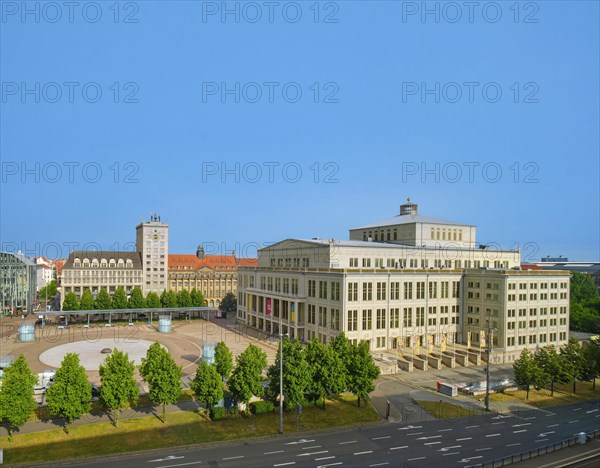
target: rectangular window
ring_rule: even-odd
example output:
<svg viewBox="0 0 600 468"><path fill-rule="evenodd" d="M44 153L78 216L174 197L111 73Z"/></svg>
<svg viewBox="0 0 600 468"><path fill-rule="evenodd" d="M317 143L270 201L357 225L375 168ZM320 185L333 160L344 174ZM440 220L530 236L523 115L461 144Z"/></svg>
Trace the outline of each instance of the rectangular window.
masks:
<svg viewBox="0 0 600 468"><path fill-rule="evenodd" d="M314 280L309 280L308 283L308 297L316 297L316 281Z"/></svg>
<svg viewBox="0 0 600 468"><path fill-rule="evenodd" d="M393 308L391 309L390 310L390 328L399 328L399 315L400 309L398 308Z"/></svg>
<svg viewBox="0 0 600 468"><path fill-rule="evenodd" d="M322 299L327 299L327 281L319 281L319 298Z"/></svg>
<svg viewBox="0 0 600 468"><path fill-rule="evenodd" d="M348 331L357 331L358 314L358 310L349 310L348 313Z"/></svg>
<svg viewBox="0 0 600 468"><path fill-rule="evenodd" d="M425 282L417 282L417 286L416 299L425 299Z"/></svg>
<svg viewBox="0 0 600 468"><path fill-rule="evenodd" d="M424 326L425 324L425 308L423 307L417 307L416 310L416 326Z"/></svg>
<svg viewBox="0 0 600 468"><path fill-rule="evenodd" d="M404 298L405 300L412 299L413 297L413 286L412 282L404 282Z"/></svg>
<svg viewBox="0 0 600 468"><path fill-rule="evenodd" d="M349 302L358 301L358 282L352 282L348 283L348 300Z"/></svg>
<svg viewBox="0 0 600 468"><path fill-rule="evenodd" d="M403 311L403 326L406 327L412 327L413 319L412 308L408 307L410 308L404 308Z"/></svg>
<svg viewBox="0 0 600 468"><path fill-rule="evenodd" d="M386 300L386 283L384 282L377 282L377 300Z"/></svg>
<svg viewBox="0 0 600 468"><path fill-rule="evenodd" d="M399 300L400 298L400 282L391 282L390 295L390 300Z"/></svg>
<svg viewBox="0 0 600 468"><path fill-rule="evenodd" d="M362 313L362 330L371 330L372 328L372 310L368 309L369 310L363 310Z"/></svg>
<svg viewBox="0 0 600 468"><path fill-rule="evenodd" d="M386 310L384 309L377 309L376 314L376 328L379 329L385 329L386 325L385 326L386 316Z"/></svg>
<svg viewBox="0 0 600 468"><path fill-rule="evenodd" d="M372 283L363 283L363 301L371 301L372 299Z"/></svg>
<svg viewBox="0 0 600 468"><path fill-rule="evenodd" d="M429 299L436 299L437 297L437 283L435 282L429 282Z"/></svg>
<svg viewBox="0 0 600 468"><path fill-rule="evenodd" d="M339 301L340 299L340 283L338 282L331 282L331 300L335 301Z"/></svg>

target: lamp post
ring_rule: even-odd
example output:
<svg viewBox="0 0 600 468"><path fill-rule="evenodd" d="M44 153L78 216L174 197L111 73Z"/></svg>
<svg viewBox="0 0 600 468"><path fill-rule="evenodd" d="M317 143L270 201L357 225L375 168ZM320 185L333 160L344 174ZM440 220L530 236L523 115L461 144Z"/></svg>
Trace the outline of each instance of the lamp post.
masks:
<svg viewBox="0 0 600 468"><path fill-rule="evenodd" d="M280 434L284 434L283 417L283 337L288 335L287 333L283 334L280 331L279 335L280 341L280 399L280 406L279 410L280 422L280 426L279 430Z"/></svg>

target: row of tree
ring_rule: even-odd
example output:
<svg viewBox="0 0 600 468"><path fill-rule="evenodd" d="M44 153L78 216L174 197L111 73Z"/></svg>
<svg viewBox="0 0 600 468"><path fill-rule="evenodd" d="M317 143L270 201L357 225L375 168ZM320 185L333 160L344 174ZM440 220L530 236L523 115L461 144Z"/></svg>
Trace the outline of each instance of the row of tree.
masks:
<svg viewBox="0 0 600 468"><path fill-rule="evenodd" d="M570 284L570 329L583 332L594 333L600 333L600 296L593 277L590 275L578 272L572 272Z"/></svg>
<svg viewBox="0 0 600 468"><path fill-rule="evenodd" d="M195 288L190 292L186 290L182 290L177 293L173 291L163 291L160 296L155 292L148 292L145 298L140 287L133 287L129 299L123 287L119 286L111 297L106 288L101 288L95 299L89 289L85 289L80 300L72 290L66 294L63 303L62 310L68 311L87 310L136 309L147 308L158 308L195 307L204 307L206 304L203 294Z"/></svg>
<svg viewBox="0 0 600 468"><path fill-rule="evenodd" d="M576 381L592 381L595 390L595 379L600 377L600 341L591 339L584 347L576 340L572 339L558 350L552 345L546 346L538 350L535 354L526 349L522 351L520 356L513 364L513 368L516 384L526 387L528 399L531 385L538 389L549 385L553 396L555 383L573 383L573 392L576 393Z"/></svg>

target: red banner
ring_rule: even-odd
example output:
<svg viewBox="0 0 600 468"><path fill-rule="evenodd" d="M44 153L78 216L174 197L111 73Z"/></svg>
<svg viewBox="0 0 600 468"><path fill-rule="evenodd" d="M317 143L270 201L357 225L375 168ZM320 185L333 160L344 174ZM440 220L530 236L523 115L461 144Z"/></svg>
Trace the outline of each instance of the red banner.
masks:
<svg viewBox="0 0 600 468"><path fill-rule="evenodd" d="M271 315L272 311L272 302L270 298L267 298L266 301L266 313L267 315Z"/></svg>

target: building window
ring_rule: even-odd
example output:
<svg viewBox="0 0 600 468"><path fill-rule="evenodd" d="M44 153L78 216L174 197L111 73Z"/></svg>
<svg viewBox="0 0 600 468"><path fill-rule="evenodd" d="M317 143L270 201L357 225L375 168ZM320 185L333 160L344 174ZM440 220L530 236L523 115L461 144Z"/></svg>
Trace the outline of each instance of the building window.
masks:
<svg viewBox="0 0 600 468"><path fill-rule="evenodd" d="M363 283L363 301L371 301L372 299L372 283Z"/></svg>
<svg viewBox="0 0 600 468"><path fill-rule="evenodd" d="M386 283L384 282L377 282L377 300L386 300Z"/></svg>
<svg viewBox="0 0 600 468"><path fill-rule="evenodd" d="M363 310L362 313L362 330L371 330L372 328L372 310L368 309L369 310Z"/></svg>
<svg viewBox="0 0 600 468"><path fill-rule="evenodd" d="M349 310L348 313L348 331L357 331L358 314L358 310Z"/></svg>
<svg viewBox="0 0 600 468"><path fill-rule="evenodd" d="M349 302L358 301L358 282L352 282L348 283L348 300Z"/></svg>
<svg viewBox="0 0 600 468"><path fill-rule="evenodd" d="M386 325L385 326L386 316L386 310L384 309L377 309L376 314L376 328L379 329L385 329Z"/></svg>

